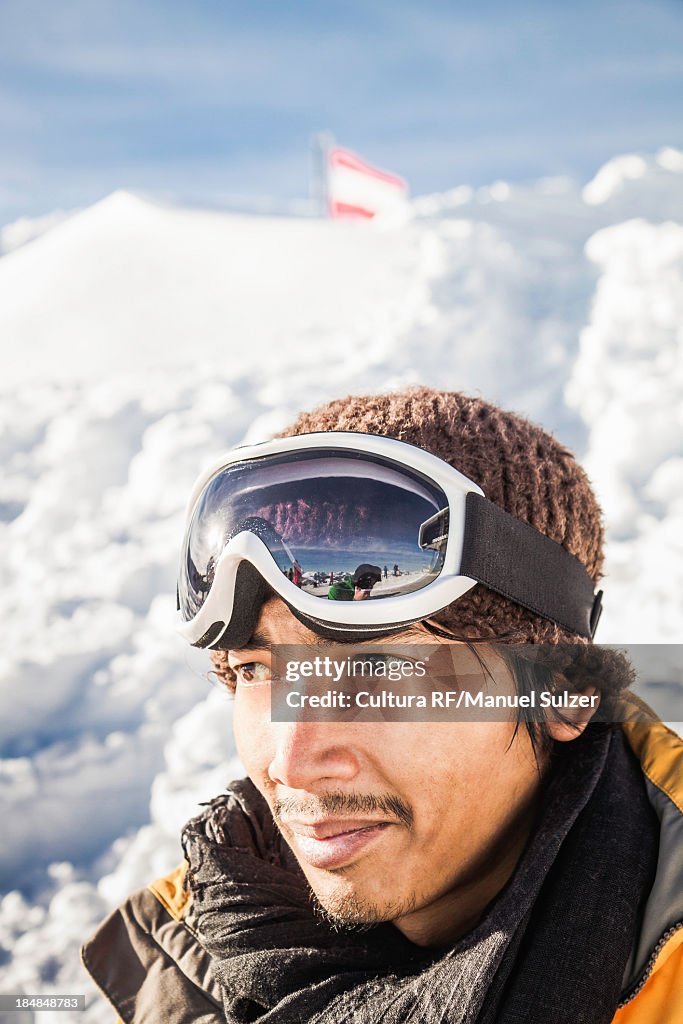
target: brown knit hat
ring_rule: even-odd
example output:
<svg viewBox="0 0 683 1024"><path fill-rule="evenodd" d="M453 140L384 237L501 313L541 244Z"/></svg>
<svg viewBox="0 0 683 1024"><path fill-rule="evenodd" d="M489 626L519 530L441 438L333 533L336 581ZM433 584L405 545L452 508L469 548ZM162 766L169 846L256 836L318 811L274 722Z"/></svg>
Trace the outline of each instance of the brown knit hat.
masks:
<svg viewBox="0 0 683 1024"><path fill-rule="evenodd" d="M488 499L558 543L582 562L595 584L600 577L603 561L603 532L600 509L585 474L571 453L540 427L515 414L504 411L480 399L424 387L415 387L389 394L349 397L328 403L309 413L302 413L291 426L277 436L289 436L318 431L351 431L382 435L409 442L440 457L480 485ZM582 639L483 586L479 584L432 618L462 636L487 638L498 637L525 643L580 643Z"/></svg>

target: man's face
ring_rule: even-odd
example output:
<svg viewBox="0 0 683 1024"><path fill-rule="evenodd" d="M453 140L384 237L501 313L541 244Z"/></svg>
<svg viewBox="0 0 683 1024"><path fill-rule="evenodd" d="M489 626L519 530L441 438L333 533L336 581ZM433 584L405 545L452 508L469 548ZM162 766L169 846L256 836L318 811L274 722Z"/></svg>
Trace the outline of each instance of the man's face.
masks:
<svg viewBox="0 0 683 1024"><path fill-rule="evenodd" d="M392 921L414 942L436 944L468 928L510 876L529 832L541 777L525 728L515 731L513 722L271 721L268 676L271 644L325 644L304 627L278 598L264 604L254 637L248 648L229 652L229 660L238 677L234 713L237 748L250 778L268 802L320 905L337 920L349 923ZM502 686L512 690L512 679L486 644L479 648ZM416 644L445 643L418 626L398 638ZM262 679L265 685L248 685Z"/></svg>

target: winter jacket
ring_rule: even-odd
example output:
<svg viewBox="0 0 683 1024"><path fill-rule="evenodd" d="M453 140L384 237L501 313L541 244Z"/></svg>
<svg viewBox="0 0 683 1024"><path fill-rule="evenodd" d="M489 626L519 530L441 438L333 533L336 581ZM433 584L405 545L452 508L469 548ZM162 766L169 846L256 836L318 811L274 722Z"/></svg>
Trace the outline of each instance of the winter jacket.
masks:
<svg viewBox="0 0 683 1024"><path fill-rule="evenodd" d="M346 601L353 600L355 592L354 584L350 575L346 575L342 579L335 582L330 586L327 596L329 600L341 600Z"/></svg>
<svg viewBox="0 0 683 1024"><path fill-rule="evenodd" d="M110 916L83 949L84 964L118 1012L120 1020L137 1024L219 1024L225 1020L220 989L212 974L211 960L190 929L187 918L191 895L182 885L186 864L136 894ZM638 720L624 723L622 727L644 775L648 797L659 821L659 854L657 870L624 979L620 1004L612 1024L676 1024L683 1019L683 740L659 722Z"/></svg>

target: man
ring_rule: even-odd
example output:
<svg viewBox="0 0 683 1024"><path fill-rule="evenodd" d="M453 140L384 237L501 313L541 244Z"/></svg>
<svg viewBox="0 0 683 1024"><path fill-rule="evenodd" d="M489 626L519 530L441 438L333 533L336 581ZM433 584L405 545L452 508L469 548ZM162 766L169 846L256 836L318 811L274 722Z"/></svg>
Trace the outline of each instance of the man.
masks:
<svg viewBox="0 0 683 1024"><path fill-rule="evenodd" d="M363 563L356 568L352 578L354 586L354 600L369 600L372 590L381 579L381 571L378 566L366 563Z"/></svg>
<svg viewBox="0 0 683 1024"><path fill-rule="evenodd" d="M451 393L417 389L392 395L346 399L299 418L282 440L231 454L200 480L193 496L178 585L184 635L195 645L211 647L217 672L235 694L234 721L237 745L249 778L235 783L184 829L185 865L117 910L84 949L84 962L125 1021L396 1022L601 1022L673 1024L683 1014L682 743L647 713L627 720L634 705L623 692L633 676L624 658L591 645L601 600L594 590L603 565L600 512L585 476L570 454L541 429L482 401ZM272 713L273 661L284 644L319 654L335 643L376 650L378 644L448 653L455 685L466 691L476 661L488 694L521 700L543 685L552 696L567 690L566 710L533 719L506 715L473 721L345 717L322 722L300 714L285 722ZM401 586L371 601L327 603L284 582L266 544L243 526L245 513L271 521L308 570L341 546L361 563L373 550L412 569ZM193 585L212 558L217 568L210 593ZM339 502L338 480L354 476L353 503ZM599 698L602 723L589 722Z"/></svg>
<svg viewBox="0 0 683 1024"><path fill-rule="evenodd" d="M330 586L327 596L329 600L368 600L372 589L381 578L381 573L378 567L364 563L357 567L352 575L345 575L342 579Z"/></svg>

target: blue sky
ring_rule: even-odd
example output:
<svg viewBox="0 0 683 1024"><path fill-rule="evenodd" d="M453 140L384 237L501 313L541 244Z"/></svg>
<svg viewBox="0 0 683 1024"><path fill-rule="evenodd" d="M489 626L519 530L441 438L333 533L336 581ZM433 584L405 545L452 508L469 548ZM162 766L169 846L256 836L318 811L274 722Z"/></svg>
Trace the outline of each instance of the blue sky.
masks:
<svg viewBox="0 0 683 1024"><path fill-rule="evenodd" d="M586 181L604 160L621 151L654 151L661 145L683 145L683 1L645 0L548 2L544 0L458 2L389 0L286 2L211 0L0 0L0 224L22 215L87 204L121 186L211 202L229 201L236 196L271 197L280 202L307 195L311 136L326 128L342 143L408 178L414 194L505 178L518 181L565 173Z"/></svg>

